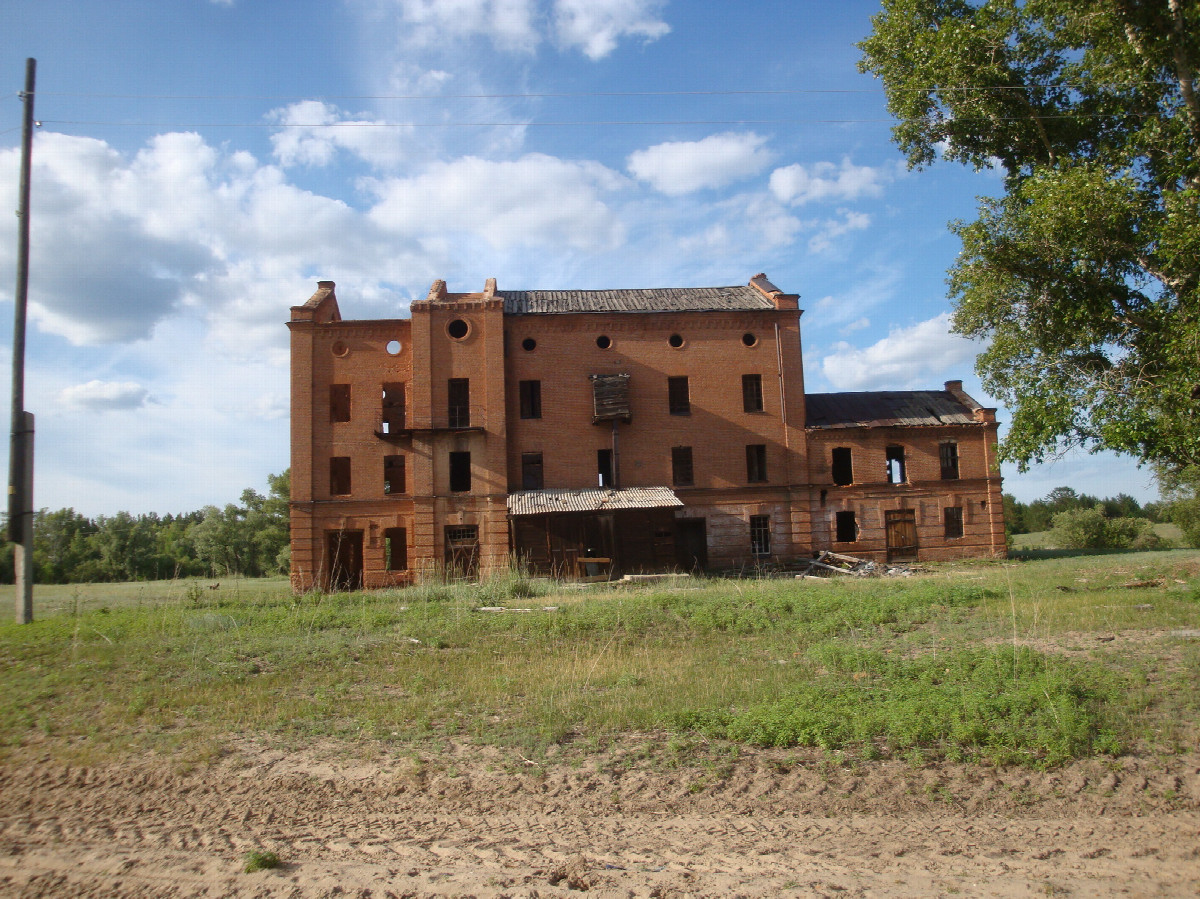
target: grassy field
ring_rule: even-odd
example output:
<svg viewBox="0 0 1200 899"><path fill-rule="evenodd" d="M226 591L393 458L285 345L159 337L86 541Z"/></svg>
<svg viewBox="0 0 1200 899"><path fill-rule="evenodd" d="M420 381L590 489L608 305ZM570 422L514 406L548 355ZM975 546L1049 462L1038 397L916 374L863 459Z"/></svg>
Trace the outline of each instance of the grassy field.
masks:
<svg viewBox="0 0 1200 899"><path fill-rule="evenodd" d="M179 582L37 588L35 623L12 625L12 587L0 592L0 758L34 752L83 761L146 751L200 760L241 735L286 745L328 740L424 752L449 739L497 744L534 759L551 747L586 752L632 733L659 735L665 748L690 744L819 747L855 758L962 759L1045 766L1097 754L1172 753L1197 747L1200 688L1200 550L1172 551L934 565L912 577L870 580L673 580L652 585L572 587L512 575L475 586L430 586L372 593L291 596L285 581Z"/></svg>

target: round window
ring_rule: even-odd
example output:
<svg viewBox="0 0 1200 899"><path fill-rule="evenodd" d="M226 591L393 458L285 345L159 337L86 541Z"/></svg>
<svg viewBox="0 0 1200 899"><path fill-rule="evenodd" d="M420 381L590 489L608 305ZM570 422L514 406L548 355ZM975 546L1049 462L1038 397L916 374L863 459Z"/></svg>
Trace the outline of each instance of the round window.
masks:
<svg viewBox="0 0 1200 899"><path fill-rule="evenodd" d="M390 355L397 355L400 353L402 346L400 341L393 339L386 344L386 352Z"/></svg>
<svg viewBox="0 0 1200 899"><path fill-rule="evenodd" d="M468 334L470 329L468 324L465 320L459 319L455 319L448 324L447 328L447 332L451 338L458 340L465 338Z"/></svg>
<svg viewBox="0 0 1200 899"><path fill-rule="evenodd" d="M674 348L681 348L684 344L684 340L680 334L672 334L668 339L669 345Z"/></svg>
<svg viewBox="0 0 1200 899"><path fill-rule="evenodd" d="M607 349L611 347L612 343L611 339L606 335L602 335L596 338L596 345L601 349Z"/></svg>
<svg viewBox="0 0 1200 899"><path fill-rule="evenodd" d="M524 351L533 351L537 345L537 341L532 338L525 338L521 345Z"/></svg>
<svg viewBox="0 0 1200 899"><path fill-rule="evenodd" d="M343 341L339 340L332 343L331 350L332 354L336 357L344 357L348 355L349 349L348 345Z"/></svg>
<svg viewBox="0 0 1200 899"><path fill-rule="evenodd" d="M752 333L747 332L742 335L742 342L747 347L754 347L758 341L757 337Z"/></svg>

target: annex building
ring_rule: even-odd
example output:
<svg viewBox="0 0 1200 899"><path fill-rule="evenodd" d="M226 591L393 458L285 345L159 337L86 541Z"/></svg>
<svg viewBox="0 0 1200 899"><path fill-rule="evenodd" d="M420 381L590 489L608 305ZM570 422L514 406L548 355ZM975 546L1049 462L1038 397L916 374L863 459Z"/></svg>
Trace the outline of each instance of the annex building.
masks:
<svg viewBox="0 0 1200 899"><path fill-rule="evenodd" d="M404 319L342 320L331 280L291 313L291 577L295 590L385 587L445 575L474 577L518 562L535 572L570 578L607 577L630 573L751 567L809 557L823 549L878 560L928 560L1004 554L1005 542L995 410L982 407L951 380L940 390L805 394L797 294L785 294L760 274L744 286L631 290L505 291L490 278L481 293L450 293L440 280Z"/></svg>

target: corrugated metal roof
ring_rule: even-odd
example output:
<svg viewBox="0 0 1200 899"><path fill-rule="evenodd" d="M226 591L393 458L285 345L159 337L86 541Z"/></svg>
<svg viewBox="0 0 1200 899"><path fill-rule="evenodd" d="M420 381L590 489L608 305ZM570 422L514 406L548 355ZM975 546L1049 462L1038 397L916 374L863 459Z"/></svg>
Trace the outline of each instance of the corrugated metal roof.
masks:
<svg viewBox="0 0 1200 899"><path fill-rule="evenodd" d="M622 509L671 507L682 506L682 501L667 487L641 488L525 491L510 494L507 501L509 514L514 516L566 512L592 512Z"/></svg>
<svg viewBox="0 0 1200 899"><path fill-rule="evenodd" d="M973 410L948 391L894 391L850 392L806 395L806 428L840 428L870 426L928 426L977 423Z"/></svg>
<svg viewBox="0 0 1200 899"><path fill-rule="evenodd" d="M496 295L504 299L504 313L510 315L534 314L623 312L628 313L695 311L743 311L776 309L771 300L751 286L609 290L555 290L497 291Z"/></svg>

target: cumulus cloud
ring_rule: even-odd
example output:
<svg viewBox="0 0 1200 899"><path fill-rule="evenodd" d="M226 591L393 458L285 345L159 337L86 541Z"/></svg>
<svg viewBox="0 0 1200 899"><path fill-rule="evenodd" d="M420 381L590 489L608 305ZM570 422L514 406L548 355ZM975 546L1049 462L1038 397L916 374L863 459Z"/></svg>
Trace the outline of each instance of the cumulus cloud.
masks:
<svg viewBox="0 0 1200 899"><path fill-rule="evenodd" d="M275 158L285 167L298 165L325 166L333 162L339 150L345 150L378 168L393 169L406 159L405 147L415 129L408 125L387 125L377 119L350 116L335 106L318 100L304 100L273 111L266 117L282 129L271 137Z"/></svg>
<svg viewBox="0 0 1200 899"><path fill-rule="evenodd" d="M769 184L772 193L783 203L796 206L812 202L835 201L845 202L865 197L880 196L885 181L890 180L890 169L853 165L847 157L840 165L825 161L805 166L799 163L776 169L771 173Z"/></svg>
<svg viewBox="0 0 1200 899"><path fill-rule="evenodd" d="M893 328L888 336L865 348L857 348L846 342L840 342L819 362L825 379L838 390L856 390L912 388L927 386L929 381L970 364L980 348L972 341L949 332L949 313L942 314L906 328Z"/></svg>
<svg viewBox="0 0 1200 899"><path fill-rule="evenodd" d="M452 43L457 39L473 36L486 36L500 49L530 52L539 42L540 37L535 26L536 4L533 0L387 0L384 5L396 13L397 29L406 44L425 46Z"/></svg>
<svg viewBox="0 0 1200 899"><path fill-rule="evenodd" d="M832 248L837 238L854 231L864 230L871 225L871 218L869 214L847 210L837 210L840 218L823 220L817 223L817 232L809 241L809 249L815 253L824 253Z"/></svg>
<svg viewBox="0 0 1200 899"><path fill-rule="evenodd" d="M663 3L658 0L556 0L554 7L554 20L557 39L562 46L577 47L590 59L597 60L613 53L622 37L642 38L646 42L656 40L670 32L670 26L658 16Z"/></svg>
<svg viewBox="0 0 1200 899"><path fill-rule="evenodd" d="M62 404L71 408L95 411L123 410L140 408L146 405L149 399L149 390L136 382L117 382L92 380L85 383L64 388L60 393L59 399Z"/></svg>
<svg viewBox="0 0 1200 899"><path fill-rule="evenodd" d="M764 147L766 138L753 133L726 132L691 142L668 142L631 153L627 162L630 173L638 179L649 183L657 190L671 196L677 196L703 189L719 188L759 173L770 163L771 154Z"/></svg>

